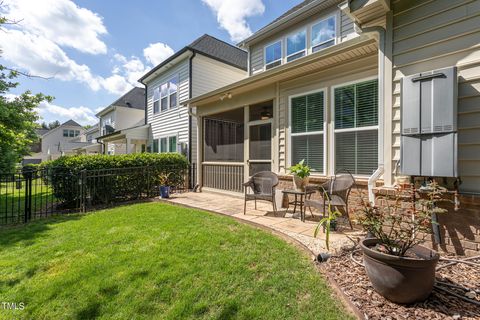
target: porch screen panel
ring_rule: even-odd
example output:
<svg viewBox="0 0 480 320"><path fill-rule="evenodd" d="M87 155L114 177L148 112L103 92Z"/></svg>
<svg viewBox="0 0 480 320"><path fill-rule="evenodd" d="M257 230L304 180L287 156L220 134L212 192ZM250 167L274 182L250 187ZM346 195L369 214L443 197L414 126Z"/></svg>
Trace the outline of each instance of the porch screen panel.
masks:
<svg viewBox="0 0 480 320"><path fill-rule="evenodd" d="M303 160L313 171L324 172L324 138L324 91L292 98L291 103L291 163L295 164Z"/></svg>
<svg viewBox="0 0 480 320"><path fill-rule="evenodd" d="M353 174L362 175L370 175L375 171L378 166L378 80L372 80L337 88L334 91L335 115L335 170L347 170Z"/></svg>
<svg viewBox="0 0 480 320"><path fill-rule="evenodd" d="M232 121L223 120L219 119L205 118L204 123L204 135L205 139L204 152L204 160L214 162L244 162L244 127L243 123L239 123Z"/></svg>
<svg viewBox="0 0 480 320"><path fill-rule="evenodd" d="M169 137L169 152L177 152L177 138L176 136L173 136Z"/></svg>

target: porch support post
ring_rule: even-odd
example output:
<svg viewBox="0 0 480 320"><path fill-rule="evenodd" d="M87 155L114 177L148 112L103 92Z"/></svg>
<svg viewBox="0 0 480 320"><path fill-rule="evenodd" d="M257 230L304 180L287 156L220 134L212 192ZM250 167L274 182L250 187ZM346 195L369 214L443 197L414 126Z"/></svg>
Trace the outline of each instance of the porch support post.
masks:
<svg viewBox="0 0 480 320"><path fill-rule="evenodd" d="M199 188L200 192L203 185L203 162L204 140L204 125L203 116L197 116L197 162L197 183L199 186Z"/></svg>
<svg viewBox="0 0 480 320"><path fill-rule="evenodd" d="M130 138L126 138L126 154L130 154L131 152L131 140Z"/></svg>

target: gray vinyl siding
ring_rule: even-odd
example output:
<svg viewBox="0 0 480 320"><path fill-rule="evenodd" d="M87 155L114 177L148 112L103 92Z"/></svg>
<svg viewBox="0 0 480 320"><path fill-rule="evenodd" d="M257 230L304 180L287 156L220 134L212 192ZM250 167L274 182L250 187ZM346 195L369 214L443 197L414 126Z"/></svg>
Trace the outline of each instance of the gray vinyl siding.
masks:
<svg viewBox="0 0 480 320"><path fill-rule="evenodd" d="M393 158L394 164L400 157L400 125L401 89L400 82L402 77L421 72L451 66L458 66L459 87L458 88L459 172L463 182L461 190L467 192L480 192L480 27L480 1L451 0L419 1L393 1L393 74L394 78L393 89Z"/></svg>
<svg viewBox="0 0 480 320"><path fill-rule="evenodd" d="M354 30L353 21L348 16L343 13L335 6L327 10L325 10L305 20L300 23L272 35L267 39L256 44L250 47L250 66L252 75L264 71L264 46L283 38L296 30L299 30L303 28L310 28L313 23L323 18L336 14L337 16L337 26L338 24L337 33L337 43L343 42L357 36ZM309 38L307 41L307 49L309 49ZM285 43L283 43L283 49L285 53Z"/></svg>
<svg viewBox="0 0 480 320"><path fill-rule="evenodd" d="M188 113L187 107L181 103L189 99L189 88L190 84L189 77L189 59L185 59L176 65L152 80L147 85L147 122L151 127L151 135L150 140L175 135L178 137L178 142L183 142L188 143L188 130L189 128ZM179 106L176 108L154 114L153 113L153 93L155 88L172 78L174 75L178 75L179 82L178 95Z"/></svg>
<svg viewBox="0 0 480 320"><path fill-rule="evenodd" d="M247 72L237 68L199 54L198 54L193 58L192 65L192 97L196 97L224 86L240 80L247 76Z"/></svg>

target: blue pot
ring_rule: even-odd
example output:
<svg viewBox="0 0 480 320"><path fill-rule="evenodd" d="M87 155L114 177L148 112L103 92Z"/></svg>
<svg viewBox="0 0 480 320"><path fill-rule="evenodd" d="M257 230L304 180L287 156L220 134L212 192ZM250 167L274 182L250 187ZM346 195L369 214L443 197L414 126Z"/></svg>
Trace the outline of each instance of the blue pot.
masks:
<svg viewBox="0 0 480 320"><path fill-rule="evenodd" d="M170 191L170 187L168 186L160 186L160 197L163 198L169 198Z"/></svg>

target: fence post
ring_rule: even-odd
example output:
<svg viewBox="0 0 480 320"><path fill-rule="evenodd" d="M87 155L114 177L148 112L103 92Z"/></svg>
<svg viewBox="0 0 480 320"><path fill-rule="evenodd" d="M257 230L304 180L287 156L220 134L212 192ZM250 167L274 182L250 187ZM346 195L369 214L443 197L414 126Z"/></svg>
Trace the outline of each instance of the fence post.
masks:
<svg viewBox="0 0 480 320"><path fill-rule="evenodd" d="M80 172L79 186L80 192L79 202L80 200L80 209L82 213L85 213L86 211L86 196L87 198L86 191L86 171L85 169Z"/></svg>
<svg viewBox="0 0 480 320"><path fill-rule="evenodd" d="M32 191L31 193L32 187L32 176L33 176L31 171L25 171L22 173L25 179L25 193L24 214L24 222L27 223L31 218L31 205Z"/></svg>

